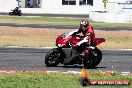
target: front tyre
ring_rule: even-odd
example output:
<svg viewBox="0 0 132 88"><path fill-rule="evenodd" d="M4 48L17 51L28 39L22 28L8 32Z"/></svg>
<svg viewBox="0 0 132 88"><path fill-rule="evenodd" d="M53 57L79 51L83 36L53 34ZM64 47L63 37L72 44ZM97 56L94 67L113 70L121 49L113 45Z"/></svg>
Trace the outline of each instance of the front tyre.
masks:
<svg viewBox="0 0 132 88"><path fill-rule="evenodd" d="M52 48L52 50L48 52L45 58L45 62L46 66L50 67L54 67L58 65L59 63L60 56L60 52L57 50L53 50Z"/></svg>
<svg viewBox="0 0 132 88"><path fill-rule="evenodd" d="M13 12L9 12L9 15L12 16L13 14Z"/></svg>

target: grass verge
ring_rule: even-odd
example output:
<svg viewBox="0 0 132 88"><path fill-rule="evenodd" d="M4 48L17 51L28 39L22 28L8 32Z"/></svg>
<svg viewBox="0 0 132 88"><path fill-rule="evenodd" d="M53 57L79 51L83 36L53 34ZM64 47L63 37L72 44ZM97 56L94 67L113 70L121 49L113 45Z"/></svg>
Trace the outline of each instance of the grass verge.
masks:
<svg viewBox="0 0 132 88"><path fill-rule="evenodd" d="M8 74L2 73L0 73L0 86L1 84L0 88L84 88L84 87L81 86L79 82L79 78L82 76L78 75L70 74L56 73L52 73L46 74L40 73L24 72L19 72L15 73ZM121 74L105 75L101 74L97 74L94 72L90 72L90 78L91 80L98 79L120 79L124 80L123 79L132 81L132 77L131 75L125 76L119 75ZM85 88L88 88L132 88L132 85L128 86L89 86Z"/></svg>
<svg viewBox="0 0 132 88"><path fill-rule="evenodd" d="M80 21L84 19L89 19L87 18L64 18L50 17L26 17L22 16L20 17L16 16L18 17L14 16L13 17L11 16L0 16L0 22L3 23L7 23L5 22L10 23L25 24L33 24L44 25L48 24L49 25L53 24L51 25L79 25ZM97 22L91 21L92 26L95 27L132 27L131 23L107 23Z"/></svg>

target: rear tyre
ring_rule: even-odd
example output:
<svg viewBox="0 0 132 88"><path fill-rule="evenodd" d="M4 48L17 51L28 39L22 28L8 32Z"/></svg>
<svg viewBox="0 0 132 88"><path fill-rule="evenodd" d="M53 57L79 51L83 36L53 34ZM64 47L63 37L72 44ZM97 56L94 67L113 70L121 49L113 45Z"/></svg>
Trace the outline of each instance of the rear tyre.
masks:
<svg viewBox="0 0 132 88"><path fill-rule="evenodd" d="M23 14L19 13L18 12L18 16L21 16Z"/></svg>
<svg viewBox="0 0 132 88"><path fill-rule="evenodd" d="M18 15L19 16L21 16L22 15L21 10L19 10Z"/></svg>
<svg viewBox="0 0 132 88"><path fill-rule="evenodd" d="M89 55L85 57L84 62L84 67L87 68L94 68L95 67L93 58L94 58L93 54L91 55Z"/></svg>
<svg viewBox="0 0 132 88"><path fill-rule="evenodd" d="M88 56L85 57L84 62L84 67L87 68L94 68L101 62L102 58L102 53L97 47L95 50L91 52Z"/></svg>
<svg viewBox="0 0 132 88"><path fill-rule="evenodd" d="M102 52L98 49L96 48L93 53L94 53L95 60L93 61L95 61L94 64L96 66L101 62L102 58Z"/></svg>
<svg viewBox="0 0 132 88"><path fill-rule="evenodd" d="M59 63L60 56L60 52L57 50L52 50L48 52L45 58L45 62L46 66L50 67L54 67L58 65Z"/></svg>

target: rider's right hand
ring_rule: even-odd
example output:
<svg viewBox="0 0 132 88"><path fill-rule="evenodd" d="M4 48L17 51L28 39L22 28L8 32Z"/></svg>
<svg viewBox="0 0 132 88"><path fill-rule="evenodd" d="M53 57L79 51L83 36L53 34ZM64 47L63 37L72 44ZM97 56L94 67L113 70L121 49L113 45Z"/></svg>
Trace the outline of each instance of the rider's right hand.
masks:
<svg viewBox="0 0 132 88"><path fill-rule="evenodd" d="M68 35L64 38L71 38L71 35Z"/></svg>

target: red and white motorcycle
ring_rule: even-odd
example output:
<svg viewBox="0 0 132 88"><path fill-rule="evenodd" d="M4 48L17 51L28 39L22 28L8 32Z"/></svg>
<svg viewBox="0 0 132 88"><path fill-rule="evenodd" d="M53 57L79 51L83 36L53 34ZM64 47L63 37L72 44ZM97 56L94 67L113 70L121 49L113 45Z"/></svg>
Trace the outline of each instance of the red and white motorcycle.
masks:
<svg viewBox="0 0 132 88"><path fill-rule="evenodd" d="M59 63L67 65L69 65L80 64L78 65L84 64L85 67L90 68L88 67L92 68L96 67L100 62L102 59L102 53L96 46L103 42L105 42L105 39L103 38L95 38L95 46L93 47L89 46L89 44L87 43L84 44L78 48L80 52L74 53L75 50L73 46L79 42L81 41L81 36L79 35L67 37L68 33L64 33L59 36L58 37L56 40L56 44L57 48L54 48L48 52L45 58L45 62L46 66L50 67L54 67L58 65ZM71 58L72 57L74 58Z"/></svg>

